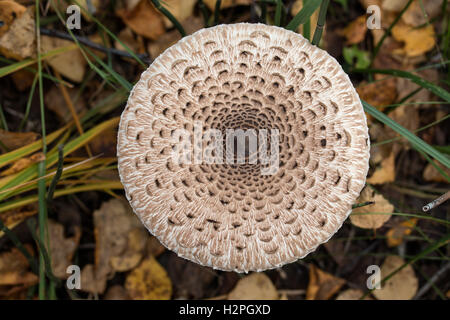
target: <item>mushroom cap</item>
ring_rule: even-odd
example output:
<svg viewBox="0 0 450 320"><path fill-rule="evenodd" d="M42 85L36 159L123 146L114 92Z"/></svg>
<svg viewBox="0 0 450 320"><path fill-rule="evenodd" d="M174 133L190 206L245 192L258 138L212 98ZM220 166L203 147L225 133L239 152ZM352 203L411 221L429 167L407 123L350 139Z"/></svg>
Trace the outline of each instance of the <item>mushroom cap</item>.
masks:
<svg viewBox="0 0 450 320"><path fill-rule="evenodd" d="M240 23L203 29L184 38L161 54L143 74L133 89L121 118L118 136L118 168L127 198L144 225L169 249L186 259L221 270L238 272L259 271L282 266L305 256L330 238L342 225L364 185L369 165L369 138L365 114L357 92L337 61L326 52L311 44L299 34L278 27L261 24ZM262 163L251 164L205 163L179 163L174 160L171 152L178 141L173 139L173 133L179 128L193 134L196 120L206 129L277 129L279 133L279 168L273 175L261 175Z"/></svg>

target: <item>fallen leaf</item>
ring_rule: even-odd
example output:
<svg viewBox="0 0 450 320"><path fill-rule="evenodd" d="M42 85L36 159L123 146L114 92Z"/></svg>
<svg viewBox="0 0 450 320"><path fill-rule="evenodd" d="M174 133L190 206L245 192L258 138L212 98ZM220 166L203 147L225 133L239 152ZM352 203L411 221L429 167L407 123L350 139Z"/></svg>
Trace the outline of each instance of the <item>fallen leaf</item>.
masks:
<svg viewBox="0 0 450 320"><path fill-rule="evenodd" d="M27 145L37 140L39 136L39 134L32 132L14 132L6 131L2 129L0 129L0 140L10 151Z"/></svg>
<svg viewBox="0 0 450 320"><path fill-rule="evenodd" d="M364 294L364 292L358 289L347 289L339 294L336 299L337 300L360 300L360 299ZM366 300L373 300L372 298L368 297L367 297L363 299Z"/></svg>
<svg viewBox="0 0 450 320"><path fill-rule="evenodd" d="M88 263L83 269L81 273L81 290L87 292L95 294L102 294L106 289L107 276L103 271L98 272L94 265Z"/></svg>
<svg viewBox="0 0 450 320"><path fill-rule="evenodd" d="M389 156L381 161L381 166L375 170L375 171L372 175L372 176L367 179L367 182L371 184L382 184L390 182L393 182L395 179L395 154L392 152Z"/></svg>
<svg viewBox="0 0 450 320"><path fill-rule="evenodd" d="M400 245L403 241L404 236L410 235L412 231L416 224L418 220L417 218L414 218L407 220L400 223L396 226L390 229L386 234L387 239L387 243L389 247L394 247Z"/></svg>
<svg viewBox="0 0 450 320"><path fill-rule="evenodd" d="M132 52L140 54L145 53L145 48L144 41L142 37L143 36L136 36L130 28L124 28L118 35L118 39L122 41ZM115 45L116 49L124 51L126 51L125 47L120 43L116 40ZM130 60L136 61L135 60L130 58Z"/></svg>
<svg viewBox="0 0 450 320"><path fill-rule="evenodd" d="M426 181L442 183L445 183L449 184L449 182L434 166L430 163L428 163L423 173L423 177ZM450 178L450 169L446 167L442 164L439 162L435 162L439 168L440 167Z"/></svg>
<svg viewBox="0 0 450 320"><path fill-rule="evenodd" d="M437 16L441 13L442 5L443 0L419 0L421 1L415 0L410 6L406 12L401 17L404 22L414 27L420 26L428 22Z"/></svg>
<svg viewBox="0 0 450 320"><path fill-rule="evenodd" d="M0 254L0 285L25 285L29 286L34 284L38 282L38 279L36 275L28 270L29 269L29 265L28 261L24 255L20 251L20 250L14 247L10 251L4 252ZM30 245L25 245L26 250L33 256L33 251Z"/></svg>
<svg viewBox="0 0 450 320"><path fill-rule="evenodd" d="M221 4L220 9L225 9L236 6L243 5L251 5L252 1L253 0L222 0ZM216 3L216 0L203 0L203 1L210 10L214 12Z"/></svg>
<svg viewBox="0 0 450 320"><path fill-rule="evenodd" d="M48 224L48 232L50 243L50 249L52 270L55 276L63 279L67 278L69 274L66 271L68 266L72 264L72 259L75 252L78 246L81 235L81 231L77 226L76 231L74 236L66 238L64 232L64 227L63 225L49 219Z"/></svg>
<svg viewBox="0 0 450 320"><path fill-rule="evenodd" d="M12 58L18 60L22 60L26 58L33 57L36 53L36 39L34 15L34 7L30 6L23 14L12 22L8 29L0 38L0 53L7 58Z"/></svg>
<svg viewBox="0 0 450 320"><path fill-rule="evenodd" d="M125 8L120 9L117 11L117 15L122 18L123 22L135 32L138 34L150 39L156 39L165 32L164 23L162 18L158 11L154 7L148 0L141 0L133 9L129 11Z"/></svg>
<svg viewBox="0 0 450 320"><path fill-rule="evenodd" d="M408 265L398 272L382 285L381 289L377 289L372 292L375 297L379 300L408 300L414 297L418 288L418 280L411 265ZM381 267L381 277L382 279L387 276L400 267L405 263L401 257L397 256L388 256Z"/></svg>
<svg viewBox="0 0 450 320"><path fill-rule="evenodd" d="M130 300L130 298L124 287L123 287L120 285L113 285L115 286L111 286L107 291L104 297L105 300Z"/></svg>
<svg viewBox="0 0 450 320"><path fill-rule="evenodd" d="M46 108L54 112L63 123L67 123L73 120L72 114L67 104L59 87L57 86L52 86L45 94L44 100ZM80 114L87 109L86 107L86 103L82 96L78 97L79 90L71 88L66 88L67 92L77 114Z"/></svg>
<svg viewBox="0 0 450 320"><path fill-rule="evenodd" d="M0 19L3 23L3 24L0 28L0 37L4 34L5 34L9 27L13 22L15 19L20 18L22 14L26 11L26 7L22 6L14 1L5 0L7 1L0 1Z"/></svg>
<svg viewBox="0 0 450 320"><path fill-rule="evenodd" d="M343 29L338 33L346 38L346 44L349 45L353 44L357 44L363 41L365 37L367 30L368 30L366 20L367 22L367 17L366 15L362 15L351 22Z"/></svg>
<svg viewBox="0 0 450 320"><path fill-rule="evenodd" d="M56 71L68 79L74 82L80 83L84 78L87 63L84 57L79 49L71 50L57 55L47 59L47 63ZM68 46L72 44L70 41L46 36L41 36L41 49L43 53L56 49Z"/></svg>
<svg viewBox="0 0 450 320"><path fill-rule="evenodd" d="M394 52L401 54L411 57L419 56L431 50L435 46L436 36L432 25L427 25L421 28L417 29L403 23L397 23L392 30L392 34L394 38L398 41L405 42L405 47L398 49Z"/></svg>
<svg viewBox="0 0 450 320"><path fill-rule="evenodd" d="M102 135L98 135L98 136L91 140L89 145L94 155L95 154L102 154L103 157L115 157L117 153L116 151L117 143L117 128L110 128L105 130Z"/></svg>
<svg viewBox="0 0 450 320"><path fill-rule="evenodd" d="M175 18L181 23L189 17L193 16L193 11L196 4L198 0L182 0L184 1L176 0L165 0L164 5ZM173 23L165 16L163 18L166 28L170 28L173 27Z"/></svg>
<svg viewBox="0 0 450 320"><path fill-rule="evenodd" d="M315 265L311 264L309 272L309 281L306 293L306 300L326 300L330 299L333 295L339 291L340 289L346 282L345 280L334 276L326 272L319 269Z"/></svg>
<svg viewBox="0 0 450 320"><path fill-rule="evenodd" d="M395 12L399 12L405 7L409 0L383 0L382 5L382 9L385 10Z"/></svg>
<svg viewBox="0 0 450 320"><path fill-rule="evenodd" d="M378 107L384 107L393 104L396 100L397 96L396 79L391 78L383 80L377 81L371 83L363 82L357 87L357 91L361 98L362 99L373 106Z"/></svg>
<svg viewBox="0 0 450 320"><path fill-rule="evenodd" d="M106 281L118 271L125 271L136 266L141 260L144 254L145 244L149 236L142 224L133 212L128 203L123 199L113 199L103 203L100 208L93 213L94 219L96 244L95 257L95 266L90 265L84 268L82 274L82 282L86 281L84 287L82 283L82 290L93 293L103 293L106 287ZM144 232L136 231L141 228ZM87 283L90 281L94 283Z"/></svg>
<svg viewBox="0 0 450 320"><path fill-rule="evenodd" d="M37 206L36 204L33 204L19 208L10 210L0 213L0 218L3 222L5 226L6 226L10 229L12 229L27 218L36 214L37 212ZM0 238L4 235L3 231L0 231Z"/></svg>
<svg viewBox="0 0 450 320"><path fill-rule="evenodd" d="M130 270L134 268L138 265L142 258L148 236L148 232L141 228L135 228L129 232L128 237L127 249L124 255L118 256L113 256L110 261L112 266L114 270L118 272L122 272Z"/></svg>
<svg viewBox="0 0 450 320"><path fill-rule="evenodd" d="M208 268L184 259L180 260L178 256L172 253L169 256L167 264L167 272L173 283L174 290L177 294L177 298L182 299L201 299L208 296L208 291L215 286L215 282L218 278L216 272ZM197 279L203 279L200 281Z"/></svg>
<svg viewBox="0 0 450 320"><path fill-rule="evenodd" d="M358 227L368 229L377 229L381 227L384 223L390 219L391 215L389 213L394 213L394 206L380 194L376 194L374 190L366 186L355 203L374 202L374 204L368 205L361 207L353 209L350 219L352 224ZM388 213L386 214L370 214L372 213Z"/></svg>
<svg viewBox="0 0 450 320"><path fill-rule="evenodd" d="M228 300L274 300L279 299L279 295L274 285L268 276L263 273L252 273L252 274L243 278L239 280L235 287L228 295Z"/></svg>
<svg viewBox="0 0 450 320"><path fill-rule="evenodd" d="M162 35L155 41L149 42L148 47L148 51L152 57L157 57L168 48L174 44L182 38L178 30L173 30L168 32L167 32ZM203 28L203 19L199 17L194 16L190 16L183 22L183 26L185 31L188 35L194 33L194 32Z"/></svg>
<svg viewBox="0 0 450 320"><path fill-rule="evenodd" d="M32 86L35 76L33 73L25 69L22 69L15 72L10 75L16 87L19 91L24 91L28 89ZM33 69L36 66L32 66Z"/></svg>
<svg viewBox="0 0 450 320"><path fill-rule="evenodd" d="M45 160L45 155L41 152L37 152L39 153L34 154L31 156L22 158L13 163L13 165L9 168L5 170L0 173L0 176L6 176L14 174L19 172L29 167L34 164L39 162Z"/></svg>
<svg viewBox="0 0 450 320"><path fill-rule="evenodd" d="M149 259L143 260L139 266L128 274L125 283L125 288L132 299L137 300L169 300L172 294L172 283L165 270L154 257L150 257Z"/></svg>

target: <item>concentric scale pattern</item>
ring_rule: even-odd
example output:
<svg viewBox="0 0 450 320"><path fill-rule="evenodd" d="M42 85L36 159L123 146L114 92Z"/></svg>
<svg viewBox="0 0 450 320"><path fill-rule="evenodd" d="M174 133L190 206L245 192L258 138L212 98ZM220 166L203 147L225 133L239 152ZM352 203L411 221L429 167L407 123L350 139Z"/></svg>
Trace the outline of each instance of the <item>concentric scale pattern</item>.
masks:
<svg viewBox="0 0 450 320"><path fill-rule="evenodd" d="M142 76L130 95L127 106L121 117L118 140L119 172L128 198L135 212L150 231L167 247L182 257L217 269L244 272L274 268L301 258L329 239L341 226L364 185L368 168L369 142L366 120L361 103L349 79L335 59L297 34L277 27L258 24L235 24L203 29L183 39L160 55ZM216 163L177 163L172 156L178 141L174 136L178 128L194 134L195 123L200 123L203 130L214 129L224 132L228 129L276 129L279 133L279 169L272 175L261 175L262 162L238 164Z"/></svg>

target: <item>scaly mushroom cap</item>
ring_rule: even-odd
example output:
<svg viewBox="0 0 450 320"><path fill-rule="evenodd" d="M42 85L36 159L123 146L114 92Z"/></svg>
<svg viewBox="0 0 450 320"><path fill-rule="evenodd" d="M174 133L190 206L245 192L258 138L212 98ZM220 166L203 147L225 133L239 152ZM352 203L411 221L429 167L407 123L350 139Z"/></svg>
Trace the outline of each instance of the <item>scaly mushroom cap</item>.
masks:
<svg viewBox="0 0 450 320"><path fill-rule="evenodd" d="M184 38L161 54L143 74L133 89L121 118L118 139L118 156L119 172L128 198L135 212L150 231L168 248L180 256L200 264L223 270L240 272L257 271L278 267L303 257L328 240L341 226L364 185L368 169L369 149L368 129L362 105L352 84L336 60L324 51L312 45L299 34L274 26L241 23L204 29ZM216 129L223 132L227 129L279 129L279 167L274 175L261 175L262 164L195 163L187 164L175 162L172 153L176 143L172 136L178 128L194 133L195 121L202 123L203 129Z"/></svg>

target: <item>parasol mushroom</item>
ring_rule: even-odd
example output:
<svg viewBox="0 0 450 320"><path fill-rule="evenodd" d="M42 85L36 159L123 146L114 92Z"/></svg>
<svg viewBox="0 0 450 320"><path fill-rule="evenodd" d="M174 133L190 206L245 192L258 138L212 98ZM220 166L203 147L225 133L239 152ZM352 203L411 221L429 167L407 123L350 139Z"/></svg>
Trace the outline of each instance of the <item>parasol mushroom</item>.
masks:
<svg viewBox="0 0 450 320"><path fill-rule="evenodd" d="M369 142L367 123L361 102L348 77L334 58L296 33L278 27L259 24L240 23L203 29L184 38L161 54L143 74L133 89L121 118L118 136L118 167L127 198L144 225L168 248L184 258L216 269L239 272L258 271L279 267L303 257L328 240L342 225L364 185L368 170ZM202 161L203 150L212 142L195 141L198 122L203 131L211 129L224 133L227 129L277 130L278 134L278 164L273 174L262 174L261 168L269 166L261 161L250 163L247 151L245 163L211 162ZM198 146L201 152L185 161L174 161L173 153L180 141L177 129L192 134L184 146Z"/></svg>

